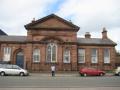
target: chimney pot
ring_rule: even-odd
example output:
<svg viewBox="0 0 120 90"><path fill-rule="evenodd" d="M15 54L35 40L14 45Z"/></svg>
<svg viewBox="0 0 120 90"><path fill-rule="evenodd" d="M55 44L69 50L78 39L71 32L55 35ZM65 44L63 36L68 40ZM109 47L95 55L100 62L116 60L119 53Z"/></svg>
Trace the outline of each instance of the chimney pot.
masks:
<svg viewBox="0 0 120 90"><path fill-rule="evenodd" d="M85 38L91 38L91 34L88 32L85 33Z"/></svg>
<svg viewBox="0 0 120 90"><path fill-rule="evenodd" d="M32 22L35 22L35 18L33 18Z"/></svg>
<svg viewBox="0 0 120 90"><path fill-rule="evenodd" d="M102 33L102 39L107 39L108 38L107 35L107 31L105 27L104 26Z"/></svg>

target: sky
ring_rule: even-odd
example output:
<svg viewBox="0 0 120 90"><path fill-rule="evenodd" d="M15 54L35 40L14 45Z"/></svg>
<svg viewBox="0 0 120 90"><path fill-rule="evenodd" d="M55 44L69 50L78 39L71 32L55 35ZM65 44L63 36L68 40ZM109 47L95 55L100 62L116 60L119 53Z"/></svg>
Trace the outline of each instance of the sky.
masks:
<svg viewBox="0 0 120 90"><path fill-rule="evenodd" d="M86 32L90 32L92 38L100 38L102 37L101 33L104 26L108 32L108 37L112 40L117 43L116 50L119 51L120 51L120 42L119 38L120 34L120 0L0 0L0 29L1 29L9 35L27 35L27 32L23 26L31 22L34 17L37 20L53 13L65 19L66 20L70 21L74 24L80 27L80 29L78 33L78 37L84 37L84 35Z"/></svg>

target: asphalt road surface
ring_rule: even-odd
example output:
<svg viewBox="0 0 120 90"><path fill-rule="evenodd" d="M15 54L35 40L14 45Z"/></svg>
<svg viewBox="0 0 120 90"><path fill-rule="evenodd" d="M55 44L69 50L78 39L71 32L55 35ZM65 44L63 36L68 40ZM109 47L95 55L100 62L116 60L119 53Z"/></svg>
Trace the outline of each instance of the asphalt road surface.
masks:
<svg viewBox="0 0 120 90"><path fill-rule="evenodd" d="M120 78L119 76L111 76L95 77L88 77L72 76L59 76L55 77L47 76L40 76L39 75L35 76L22 77L16 76L6 76L0 77L0 88L92 88L95 87L93 88L102 87L115 87L119 88L119 90L120 90ZM27 89L29 90L31 89ZM3 89L0 89L1 90Z"/></svg>

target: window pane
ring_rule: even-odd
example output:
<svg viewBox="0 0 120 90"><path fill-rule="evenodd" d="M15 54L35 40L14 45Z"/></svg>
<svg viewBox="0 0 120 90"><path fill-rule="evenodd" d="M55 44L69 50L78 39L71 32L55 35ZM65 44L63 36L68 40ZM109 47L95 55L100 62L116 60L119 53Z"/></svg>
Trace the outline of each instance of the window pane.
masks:
<svg viewBox="0 0 120 90"><path fill-rule="evenodd" d="M4 53L3 60L6 61L10 61L11 55L11 47L4 47Z"/></svg>
<svg viewBox="0 0 120 90"><path fill-rule="evenodd" d="M57 48L56 44L52 43L50 43L49 45L48 43L47 50L47 60L45 61L50 62L56 62L57 54Z"/></svg>
<svg viewBox="0 0 120 90"><path fill-rule="evenodd" d="M55 62L56 60L56 48L55 44L52 48L52 62Z"/></svg>
<svg viewBox="0 0 120 90"><path fill-rule="evenodd" d="M85 49L78 49L78 63L85 63Z"/></svg>
<svg viewBox="0 0 120 90"><path fill-rule="evenodd" d="M38 49L34 49L33 54L33 62L40 62L40 50Z"/></svg>
<svg viewBox="0 0 120 90"><path fill-rule="evenodd" d="M64 56L63 61L65 63L70 63L70 50L66 49L64 52Z"/></svg>
<svg viewBox="0 0 120 90"><path fill-rule="evenodd" d="M11 52L11 48L9 46L8 48L8 54L12 53Z"/></svg>
<svg viewBox="0 0 120 90"><path fill-rule="evenodd" d="M97 56L98 58L97 53L97 49L95 49L93 48L91 52L91 62L94 63L98 63L98 59Z"/></svg>
<svg viewBox="0 0 120 90"><path fill-rule="evenodd" d="M110 63L110 52L108 48L105 48L104 51L104 63Z"/></svg>
<svg viewBox="0 0 120 90"><path fill-rule="evenodd" d="M47 49L47 62L51 62L51 46L48 46Z"/></svg>

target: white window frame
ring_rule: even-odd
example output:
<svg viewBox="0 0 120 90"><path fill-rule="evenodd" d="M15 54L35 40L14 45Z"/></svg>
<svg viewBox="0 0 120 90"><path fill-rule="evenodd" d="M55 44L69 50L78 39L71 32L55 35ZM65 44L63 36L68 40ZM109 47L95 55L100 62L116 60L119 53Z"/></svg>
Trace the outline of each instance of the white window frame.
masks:
<svg viewBox="0 0 120 90"><path fill-rule="evenodd" d="M33 50L33 62L35 63L39 63L40 61L40 49L37 48Z"/></svg>
<svg viewBox="0 0 120 90"><path fill-rule="evenodd" d="M12 49L11 47L4 47L4 52L3 61L8 61L6 62L10 61L11 57L11 53Z"/></svg>
<svg viewBox="0 0 120 90"><path fill-rule="evenodd" d="M63 55L63 63L70 63L70 50L69 49L65 49ZM68 60L65 59L68 58ZM66 53L67 51L67 55Z"/></svg>
<svg viewBox="0 0 120 90"><path fill-rule="evenodd" d="M80 49L82 48L78 49L78 63L85 63L85 49ZM83 57L83 60L81 60L81 57ZM82 51L82 52L81 53L81 51Z"/></svg>
<svg viewBox="0 0 120 90"><path fill-rule="evenodd" d="M104 48L104 61L105 64L109 64L110 62L110 49L108 48ZM105 50L108 50L107 54L109 55L107 56L105 56L106 51Z"/></svg>
<svg viewBox="0 0 120 90"><path fill-rule="evenodd" d="M91 51L91 63L98 63L98 50L96 48L92 48ZM95 50L95 55L92 54L94 54L93 50L94 52Z"/></svg>
<svg viewBox="0 0 120 90"><path fill-rule="evenodd" d="M46 58L46 62L51 63L56 63L57 61L57 47L56 43L49 43L47 46L47 52L46 50L47 53ZM48 47L50 47L50 62L48 59ZM53 50L55 46L55 61L53 61Z"/></svg>

